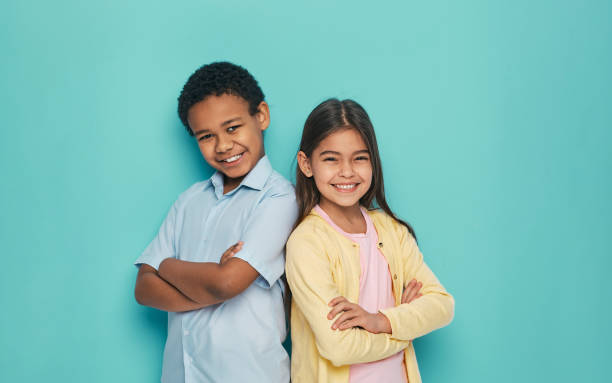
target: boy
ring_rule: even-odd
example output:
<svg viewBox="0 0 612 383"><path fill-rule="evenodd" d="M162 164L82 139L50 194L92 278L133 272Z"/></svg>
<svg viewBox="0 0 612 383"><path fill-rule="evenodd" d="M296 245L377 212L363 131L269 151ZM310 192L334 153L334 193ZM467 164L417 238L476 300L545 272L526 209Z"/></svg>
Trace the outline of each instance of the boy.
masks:
<svg viewBox="0 0 612 383"><path fill-rule="evenodd" d="M135 263L140 266L134 291L138 303L168 312L168 335L164 353L161 382L289 382L289 359L281 343L286 335L283 294L280 278L284 270L284 247L296 218L297 210L293 185L272 169L264 151L263 132L269 125L269 108L255 79L242 67L226 62L220 62L202 66L188 80L179 97L178 113L188 132L196 139L203 157L217 171L210 179L195 184L181 194L170 210L158 234Z"/></svg>

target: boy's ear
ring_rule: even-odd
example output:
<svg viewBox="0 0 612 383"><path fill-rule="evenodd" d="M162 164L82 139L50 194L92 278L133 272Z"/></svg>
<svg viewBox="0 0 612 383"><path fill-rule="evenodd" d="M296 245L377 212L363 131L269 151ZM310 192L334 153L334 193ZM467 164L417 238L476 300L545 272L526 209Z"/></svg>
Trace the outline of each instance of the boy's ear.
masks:
<svg viewBox="0 0 612 383"><path fill-rule="evenodd" d="M270 123L270 116L268 104L264 101L263 101L258 105L257 110L255 116L259 123L261 131L262 130L263 131L267 129Z"/></svg>
<svg viewBox="0 0 612 383"><path fill-rule="evenodd" d="M305 176L309 178L313 176L309 158L306 155L303 151L299 151L297 155L298 167L299 165L300 170Z"/></svg>

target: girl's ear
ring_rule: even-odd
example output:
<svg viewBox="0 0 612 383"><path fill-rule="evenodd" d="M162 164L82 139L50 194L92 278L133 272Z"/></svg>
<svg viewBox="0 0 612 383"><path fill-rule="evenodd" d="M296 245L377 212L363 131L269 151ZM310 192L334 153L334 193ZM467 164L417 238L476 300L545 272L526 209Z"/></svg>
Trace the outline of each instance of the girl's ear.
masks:
<svg viewBox="0 0 612 383"><path fill-rule="evenodd" d="M309 158L306 155L303 151L299 151L297 155L297 157L298 165L301 171L305 176L309 178L313 176Z"/></svg>

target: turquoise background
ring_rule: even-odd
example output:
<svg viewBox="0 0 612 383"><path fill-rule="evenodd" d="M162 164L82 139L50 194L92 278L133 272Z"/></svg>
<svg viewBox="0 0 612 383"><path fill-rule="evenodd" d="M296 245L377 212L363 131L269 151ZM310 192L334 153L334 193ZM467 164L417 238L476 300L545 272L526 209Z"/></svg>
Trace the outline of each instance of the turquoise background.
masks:
<svg viewBox="0 0 612 383"><path fill-rule="evenodd" d="M0 162L1 166L0 373L1 382L158 382L165 336L165 313L137 305L132 295L136 269L131 264L155 234L168 208L181 191L212 173L176 117L176 99L185 80L200 64L226 59L246 66L260 82L271 108L272 123L264 141L274 168L291 179L302 124L312 108L327 97L354 98L366 107L377 129L389 200L395 211L415 226L427 262L457 300L454 323L415 342L424 382L606 382L612 336L612 291L608 279L612 255L609 232L612 227L612 1L402 1L394 2L314 1L299 3L283 1L105 1L101 2L8 0L0 3Z"/></svg>

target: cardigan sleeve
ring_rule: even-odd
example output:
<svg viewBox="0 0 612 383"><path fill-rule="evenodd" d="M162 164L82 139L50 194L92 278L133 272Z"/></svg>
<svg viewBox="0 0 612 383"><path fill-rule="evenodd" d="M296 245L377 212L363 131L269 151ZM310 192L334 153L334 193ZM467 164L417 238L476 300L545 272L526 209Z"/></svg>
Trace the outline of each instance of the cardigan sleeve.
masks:
<svg viewBox="0 0 612 383"><path fill-rule="evenodd" d="M450 323L454 315L454 299L444 288L430 269L425 263L415 240L403 225L396 224L400 227L399 232L401 251L401 264L403 265L404 281L408 281L413 278L422 283L421 292L422 296L407 304L402 304L388 309L380 310L390 321L392 329L392 338L400 340L412 340L444 326Z"/></svg>
<svg viewBox="0 0 612 383"><path fill-rule="evenodd" d="M390 356L408 347L409 342L391 338L390 334L374 334L362 329L354 328L346 330L331 330L332 320L328 320L327 315L331 309L327 304L334 298L341 295L332 275L332 268L328 257L321 243L321 239L314 235L294 232L287 243L286 262L286 274L293 298L293 303L303 314L314 335L317 349L320 355L336 366L368 362L380 360ZM301 341L302 335L299 328L292 328L292 339L294 343Z"/></svg>

